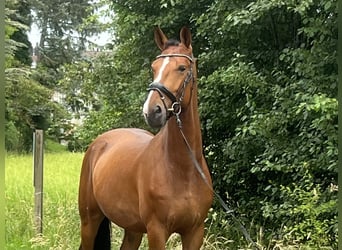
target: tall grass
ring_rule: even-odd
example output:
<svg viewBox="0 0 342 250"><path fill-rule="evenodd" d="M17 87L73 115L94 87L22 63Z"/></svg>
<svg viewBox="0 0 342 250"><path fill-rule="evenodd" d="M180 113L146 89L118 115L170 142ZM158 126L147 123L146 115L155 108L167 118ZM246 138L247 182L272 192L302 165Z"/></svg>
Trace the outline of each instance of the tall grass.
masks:
<svg viewBox="0 0 342 250"><path fill-rule="evenodd" d="M77 153L62 152L60 153L46 153L44 157L43 234L38 236L35 230L33 218L34 197L32 155L14 155L8 154L6 157L5 182L6 222L5 228L6 232L6 250L30 249L47 250L65 250L78 249L80 241L80 232L79 234L80 223L77 204L79 177L83 154ZM229 249L252 249L239 232L236 226L229 224L225 216L220 217L221 212L211 210L207 224L206 235L202 249L208 250ZM117 227L113 226L112 234L112 249L119 249L122 240L123 234L122 230ZM181 249L180 239L178 235L172 235L167 244L167 249ZM284 246L280 242L271 246L266 246L262 249L311 249L306 247L292 246ZM145 236L140 249L148 249L146 237ZM260 232L258 243L261 244L262 241Z"/></svg>
<svg viewBox="0 0 342 250"><path fill-rule="evenodd" d="M78 249L80 241L79 225L80 223L77 204L79 177L83 154L77 153L61 152L63 153L46 153L44 157L43 224L43 235L38 235L34 227L34 196L32 155L16 155L8 154L6 157L5 182L6 216L6 250L31 249L67 250ZM121 229L113 226L112 245L112 249L118 249L122 241L123 233ZM178 235L172 235L168 242L167 249L181 249L180 240ZM207 245L206 249L219 249L213 247L210 238L205 241ZM140 249L147 249L147 241L145 236Z"/></svg>
<svg viewBox="0 0 342 250"><path fill-rule="evenodd" d="M43 235L38 235L34 227L34 196L32 155L12 155L10 154L6 156L5 182L6 222L5 228L6 232L6 250L31 249L71 250L78 249L80 241L79 227L80 223L77 205L79 177L83 154L77 153L61 152L63 153L48 153L44 155L43 223ZM118 249L121 244L123 234L122 230L114 226L113 228L112 243L113 249ZM169 243L169 249L177 249L180 240L173 236ZM140 249L147 249L147 242L145 238Z"/></svg>
<svg viewBox="0 0 342 250"><path fill-rule="evenodd" d="M39 249L77 249L79 242L79 222L77 204L78 181L82 159L82 154L74 154L65 152L56 154L45 154L44 164L43 225L43 235L37 235L34 227L33 216L34 198L33 175L32 156L28 155L21 156L15 155L7 155L6 160L5 178L6 226L6 249L28 249L32 248Z"/></svg>

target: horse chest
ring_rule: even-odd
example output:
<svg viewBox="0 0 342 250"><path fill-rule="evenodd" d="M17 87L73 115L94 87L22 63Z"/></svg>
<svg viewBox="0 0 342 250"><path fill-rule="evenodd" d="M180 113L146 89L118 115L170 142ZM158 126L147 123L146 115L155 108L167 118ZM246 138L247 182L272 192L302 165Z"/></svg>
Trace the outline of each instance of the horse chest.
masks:
<svg viewBox="0 0 342 250"><path fill-rule="evenodd" d="M180 231L184 228L192 227L193 225L197 225L202 222L203 216L200 208L200 204L198 198L192 197L191 195L187 196L185 195L182 197L174 200L170 202L170 206L169 207L168 212L165 217L166 223L169 229L173 231Z"/></svg>
<svg viewBox="0 0 342 250"><path fill-rule="evenodd" d="M160 221L167 225L168 228L173 231L182 228L197 224L201 222L204 216L203 209L203 201L200 195L190 189L176 187L172 189L168 188L167 190L161 185L150 193L148 200L149 213L155 213L156 217L158 217Z"/></svg>

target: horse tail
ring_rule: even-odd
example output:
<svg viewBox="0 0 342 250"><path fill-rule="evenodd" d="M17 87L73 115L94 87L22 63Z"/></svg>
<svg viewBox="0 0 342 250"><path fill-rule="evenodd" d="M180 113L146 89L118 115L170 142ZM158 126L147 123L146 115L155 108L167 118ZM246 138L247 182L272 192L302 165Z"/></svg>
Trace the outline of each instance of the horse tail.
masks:
<svg viewBox="0 0 342 250"><path fill-rule="evenodd" d="M110 250L111 248L111 223L110 221L106 216L102 221L98 229L94 244L94 250Z"/></svg>

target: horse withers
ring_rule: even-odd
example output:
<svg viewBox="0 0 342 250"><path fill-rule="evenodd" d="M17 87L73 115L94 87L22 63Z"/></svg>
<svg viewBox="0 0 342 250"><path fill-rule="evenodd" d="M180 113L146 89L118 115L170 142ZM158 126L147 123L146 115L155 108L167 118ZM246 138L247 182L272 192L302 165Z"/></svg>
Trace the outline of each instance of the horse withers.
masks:
<svg viewBox="0 0 342 250"><path fill-rule="evenodd" d="M203 242L204 232L204 222L213 199L211 179L202 151L202 142L198 112L196 63L192 53L191 34L189 28L183 27L180 32L180 41L174 40L168 40L160 28L156 28L154 34L155 41L161 52L152 64L154 78L148 89L148 96L143 107L143 114L148 124L154 128L161 128L155 136L147 131L139 129L115 129L98 136L85 153L81 171L79 191L79 209L81 220L81 244L80 249L85 250L102 249L110 249L110 233L111 221L124 229L124 238L120 249L138 249L144 233L147 234L149 249L165 249L165 244L172 233L180 233L183 249L192 250L199 250ZM199 167L195 168L195 162Z"/></svg>

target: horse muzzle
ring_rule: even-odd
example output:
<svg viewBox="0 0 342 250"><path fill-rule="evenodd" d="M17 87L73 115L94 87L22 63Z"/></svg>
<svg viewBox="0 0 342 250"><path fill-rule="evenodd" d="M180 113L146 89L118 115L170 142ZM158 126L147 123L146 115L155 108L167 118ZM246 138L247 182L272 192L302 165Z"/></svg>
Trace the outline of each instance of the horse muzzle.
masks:
<svg viewBox="0 0 342 250"><path fill-rule="evenodd" d="M149 85L148 89L149 93L147 100L145 102L143 109L144 116L147 124L153 128L157 128L158 129L164 126L172 113L171 111L174 107L173 103L178 104L177 99L171 91L170 91L162 84L158 82L154 82ZM153 93L158 93L159 97L157 100L151 101ZM172 107L171 108L167 108L169 105L166 100L165 95L171 103Z"/></svg>
<svg viewBox="0 0 342 250"><path fill-rule="evenodd" d="M145 111L143 112L146 123L151 127L155 129L159 129L165 125L167 120L167 113L164 107L158 104L156 104L145 113Z"/></svg>

